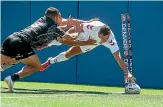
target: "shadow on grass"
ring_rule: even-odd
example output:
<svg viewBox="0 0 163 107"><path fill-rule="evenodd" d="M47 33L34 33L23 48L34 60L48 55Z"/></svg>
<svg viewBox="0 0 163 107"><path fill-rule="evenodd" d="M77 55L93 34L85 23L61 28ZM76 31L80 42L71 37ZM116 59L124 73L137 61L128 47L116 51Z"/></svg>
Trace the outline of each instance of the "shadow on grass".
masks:
<svg viewBox="0 0 163 107"><path fill-rule="evenodd" d="M49 89L32 89L18 88L14 88L14 92L11 93L20 94L87 94L102 95L114 94L118 93L116 94L120 93L118 94L124 94L120 92L105 92L91 91L87 91L73 90L63 90ZM7 90L9 89L5 87L1 87L1 93L9 93Z"/></svg>

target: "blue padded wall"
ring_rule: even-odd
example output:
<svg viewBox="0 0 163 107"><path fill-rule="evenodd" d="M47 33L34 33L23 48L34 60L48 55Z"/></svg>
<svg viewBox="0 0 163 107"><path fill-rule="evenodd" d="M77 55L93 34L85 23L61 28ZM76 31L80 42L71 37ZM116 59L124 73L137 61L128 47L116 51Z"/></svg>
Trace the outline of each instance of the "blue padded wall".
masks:
<svg viewBox="0 0 163 107"><path fill-rule="evenodd" d="M134 73L137 78L137 82L143 87L156 87L163 88L163 77L162 79L163 71L163 41L162 43L163 37L163 11L163 2L131 2L130 5L130 11L132 20L131 21L132 29L133 49L133 62L134 66L133 67Z"/></svg>

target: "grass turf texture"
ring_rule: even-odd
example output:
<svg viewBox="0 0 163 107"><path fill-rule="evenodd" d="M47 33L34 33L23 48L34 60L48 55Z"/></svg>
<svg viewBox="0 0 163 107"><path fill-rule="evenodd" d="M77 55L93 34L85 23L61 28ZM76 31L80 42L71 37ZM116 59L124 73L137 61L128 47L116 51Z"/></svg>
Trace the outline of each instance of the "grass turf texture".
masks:
<svg viewBox="0 0 163 107"><path fill-rule="evenodd" d="M142 89L140 95L135 94L122 94L125 88L115 87L91 86L83 85L78 85L60 84L46 83L26 82L17 82L15 85L15 92L13 93L8 93L7 86L4 82L1 81L1 103L0 107L163 107L163 90L147 89Z"/></svg>

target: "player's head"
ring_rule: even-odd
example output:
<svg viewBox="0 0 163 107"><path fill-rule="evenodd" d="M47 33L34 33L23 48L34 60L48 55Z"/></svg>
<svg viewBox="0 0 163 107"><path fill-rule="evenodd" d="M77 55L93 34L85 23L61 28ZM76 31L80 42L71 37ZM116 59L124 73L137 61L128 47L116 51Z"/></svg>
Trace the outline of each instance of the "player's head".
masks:
<svg viewBox="0 0 163 107"><path fill-rule="evenodd" d="M98 33L100 40L101 38L101 43L103 43L107 41L111 33L110 27L106 25L105 25L103 26L102 26L99 32L99 35Z"/></svg>
<svg viewBox="0 0 163 107"><path fill-rule="evenodd" d="M54 21L59 25L62 23L62 19L61 14L58 9L53 7L50 7L46 10L45 15L45 16L50 18Z"/></svg>

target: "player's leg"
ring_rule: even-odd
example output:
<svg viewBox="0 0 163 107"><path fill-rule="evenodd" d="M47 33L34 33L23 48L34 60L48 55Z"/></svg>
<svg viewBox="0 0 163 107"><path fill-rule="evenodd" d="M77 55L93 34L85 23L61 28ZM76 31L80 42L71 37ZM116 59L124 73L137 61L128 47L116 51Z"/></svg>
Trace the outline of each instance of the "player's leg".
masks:
<svg viewBox="0 0 163 107"><path fill-rule="evenodd" d="M46 62L42 64L40 71L44 71L46 69L52 64L60 62L65 61L76 55L84 53L89 51L93 49L99 45L92 45L90 46L78 46L72 47L66 51L61 53L57 56L53 58L49 58Z"/></svg>
<svg viewBox="0 0 163 107"><path fill-rule="evenodd" d="M5 78L5 82L9 85L8 86L9 91L13 91L14 83L15 81L20 79L21 78L28 76L34 73L40 69L41 65L41 64L37 55L33 55L29 57L21 60L22 64L23 63L27 65L25 66L18 72L8 76Z"/></svg>
<svg viewBox="0 0 163 107"><path fill-rule="evenodd" d="M44 71L46 69L52 64L64 61L68 60L70 57L77 55L82 53L82 51L79 46L75 46L73 47L72 47L66 51L61 53L55 57L54 58L50 57L46 62L41 65L41 67L40 71Z"/></svg>
<svg viewBox="0 0 163 107"><path fill-rule="evenodd" d="M1 57L0 55L1 61L1 68L0 66L1 70L2 71L3 71L9 68L13 65L14 65L19 62L19 61L14 58L15 54L15 51L13 49L14 44L13 44L16 40L17 42L17 38L14 37L14 35L11 35L7 37L3 43L1 49L1 55L0 53Z"/></svg>
<svg viewBox="0 0 163 107"><path fill-rule="evenodd" d="M27 65L28 66L23 67L22 70L21 70L18 72L8 76L5 78L5 82L8 84L9 90L10 91L14 90L13 89L14 83L14 81L18 80L23 77L30 75L40 69L41 65L41 64L37 56L31 47L28 43L24 41L20 38L17 36L13 35L9 37L9 41L8 44L10 44L6 47L5 51L6 50L5 52L7 53L4 53L12 58L15 58L15 60L20 61ZM4 46L3 48L5 48Z"/></svg>

